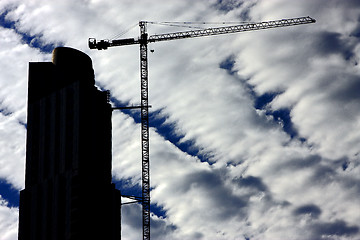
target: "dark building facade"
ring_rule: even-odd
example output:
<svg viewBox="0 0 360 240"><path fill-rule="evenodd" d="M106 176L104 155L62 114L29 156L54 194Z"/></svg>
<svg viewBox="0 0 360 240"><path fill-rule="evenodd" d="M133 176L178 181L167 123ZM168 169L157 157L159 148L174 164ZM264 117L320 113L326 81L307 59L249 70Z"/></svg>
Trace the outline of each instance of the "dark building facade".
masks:
<svg viewBox="0 0 360 240"><path fill-rule="evenodd" d="M120 193L111 182L111 106L108 99L108 93L100 91L95 87L94 74L90 57L77 50L63 47L54 49L52 62L29 63L27 140L25 188L20 194L19 240L62 240L88 239L120 240Z"/></svg>

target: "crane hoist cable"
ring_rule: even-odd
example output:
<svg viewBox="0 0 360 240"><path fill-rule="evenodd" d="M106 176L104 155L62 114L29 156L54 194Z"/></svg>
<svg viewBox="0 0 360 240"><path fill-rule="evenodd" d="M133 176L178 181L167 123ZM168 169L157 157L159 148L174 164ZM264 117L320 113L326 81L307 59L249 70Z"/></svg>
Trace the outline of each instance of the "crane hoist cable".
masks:
<svg viewBox="0 0 360 240"><path fill-rule="evenodd" d="M133 29L138 26L138 23L137 23L133 25L121 32L114 36L115 37L110 38L110 40L113 40L120 37L124 35Z"/></svg>
<svg viewBox="0 0 360 240"><path fill-rule="evenodd" d="M225 25L244 24L255 23L253 22L238 21L226 22L210 22L190 21L182 21L184 22L176 21L143 21L149 24L167 26L177 27L188 28L203 29L209 27L204 25Z"/></svg>

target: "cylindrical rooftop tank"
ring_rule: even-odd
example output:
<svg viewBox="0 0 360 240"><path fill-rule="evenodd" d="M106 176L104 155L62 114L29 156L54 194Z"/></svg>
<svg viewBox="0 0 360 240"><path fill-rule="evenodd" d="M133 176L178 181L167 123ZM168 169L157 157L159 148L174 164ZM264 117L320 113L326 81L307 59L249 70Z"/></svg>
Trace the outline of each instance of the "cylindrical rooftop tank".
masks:
<svg viewBox="0 0 360 240"><path fill-rule="evenodd" d="M55 66L63 73L65 78L71 81L75 81L84 80L89 81L93 84L95 83L94 78L94 71L92 67L92 61L90 57L86 54L78 50L72 48L66 47L58 47L53 50L52 61Z"/></svg>

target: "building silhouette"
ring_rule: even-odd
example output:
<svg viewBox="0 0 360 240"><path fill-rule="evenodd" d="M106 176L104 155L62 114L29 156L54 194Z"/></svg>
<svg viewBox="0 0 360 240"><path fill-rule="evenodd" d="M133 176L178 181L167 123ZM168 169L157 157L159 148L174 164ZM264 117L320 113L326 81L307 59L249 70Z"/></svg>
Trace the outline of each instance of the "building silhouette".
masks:
<svg viewBox="0 0 360 240"><path fill-rule="evenodd" d="M54 50L52 62L33 62L29 64L27 135L26 166L25 188L20 193L19 240L62 240L88 239L120 240L120 193L111 182L111 106L108 99L108 93L99 90L95 87L94 73L90 57L80 51L70 48L61 47Z"/></svg>

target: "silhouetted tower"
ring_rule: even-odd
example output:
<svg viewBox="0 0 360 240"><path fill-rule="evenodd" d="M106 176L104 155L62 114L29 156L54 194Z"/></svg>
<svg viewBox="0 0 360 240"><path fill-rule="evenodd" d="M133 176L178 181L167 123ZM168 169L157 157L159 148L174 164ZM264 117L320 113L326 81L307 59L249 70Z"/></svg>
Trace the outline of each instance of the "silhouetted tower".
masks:
<svg viewBox="0 0 360 240"><path fill-rule="evenodd" d="M120 240L120 193L111 182L111 106L108 100L108 93L98 90L94 85L94 73L91 60L86 54L74 49L62 47L54 49L52 62L29 63L28 108L26 167L25 189L20 192L19 240L52 240L88 239Z"/></svg>

